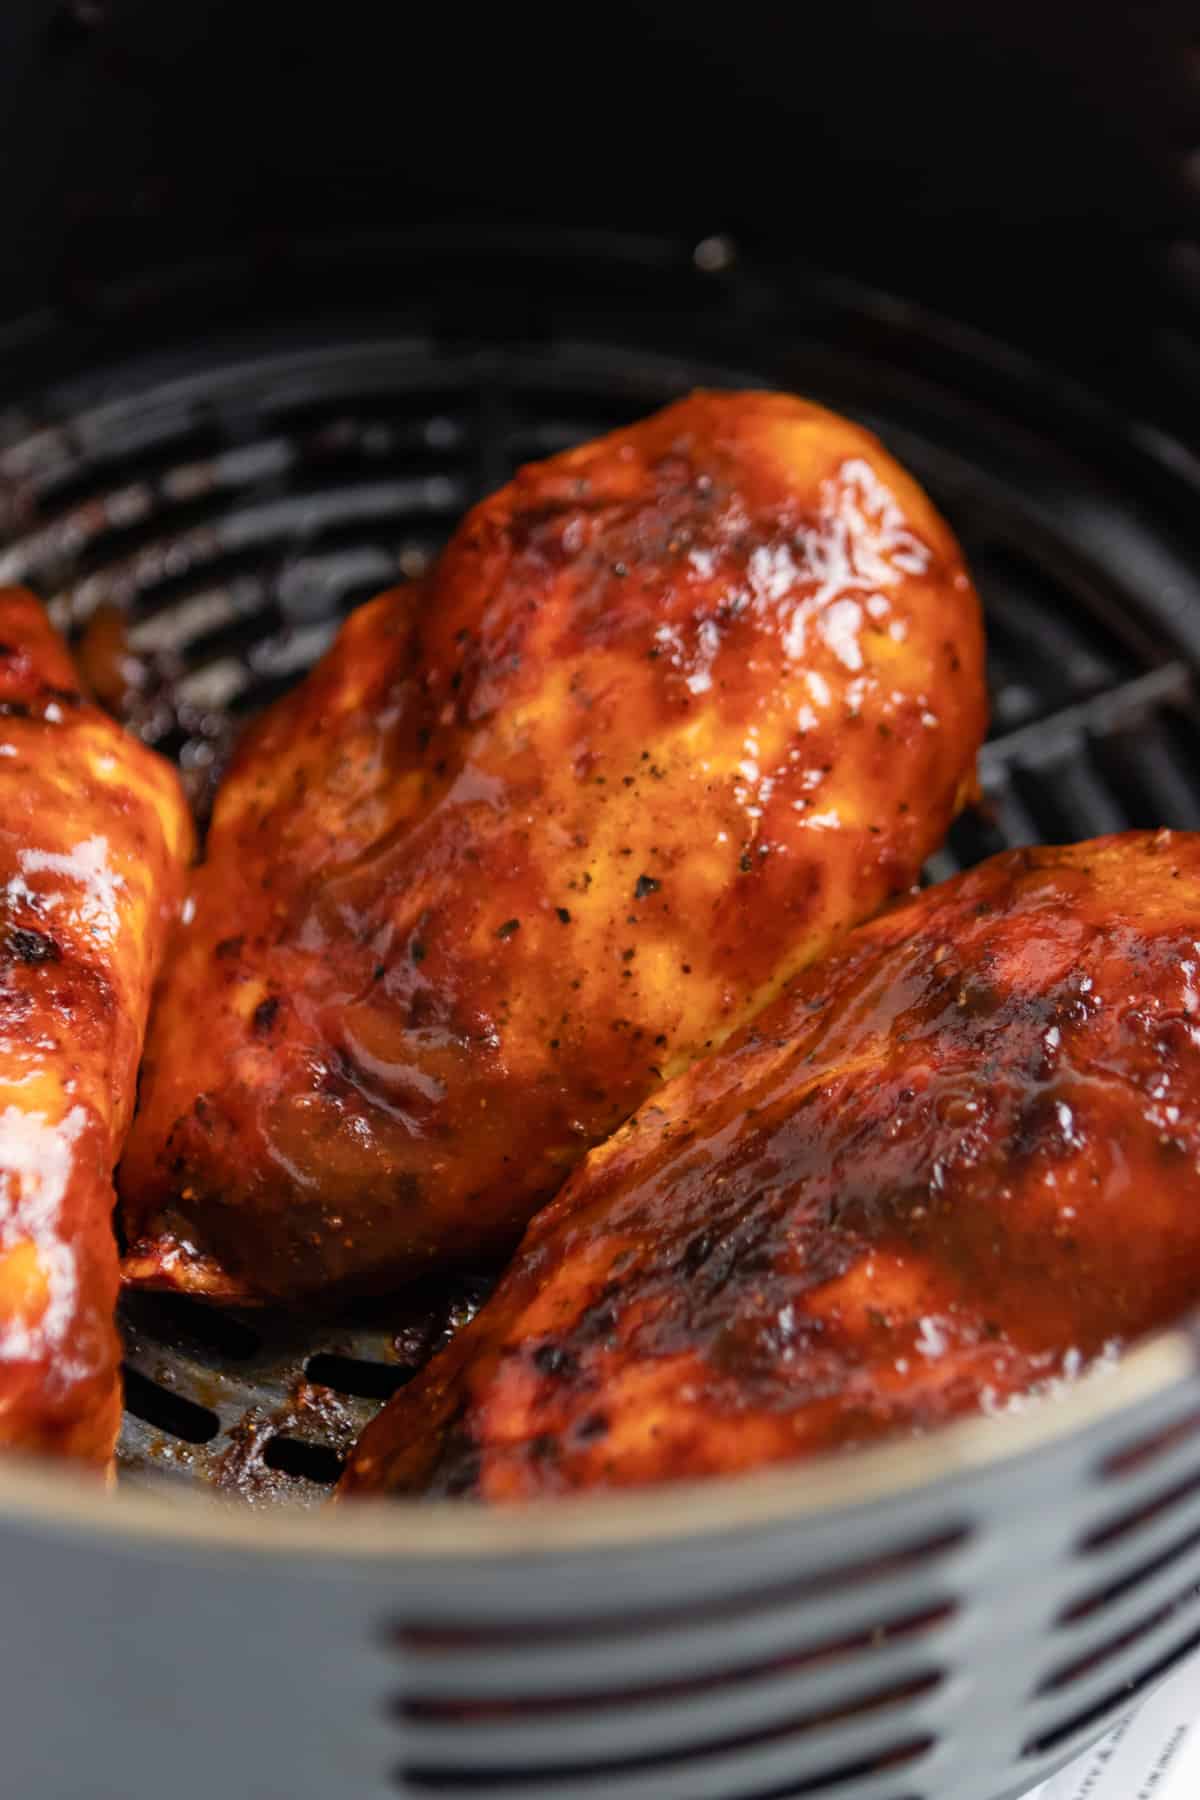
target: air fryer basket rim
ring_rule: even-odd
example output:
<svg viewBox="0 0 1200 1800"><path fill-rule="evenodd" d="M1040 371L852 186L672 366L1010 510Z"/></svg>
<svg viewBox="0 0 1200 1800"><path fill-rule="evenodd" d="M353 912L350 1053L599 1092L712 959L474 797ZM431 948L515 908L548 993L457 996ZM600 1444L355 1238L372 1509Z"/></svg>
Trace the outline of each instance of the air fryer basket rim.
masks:
<svg viewBox="0 0 1200 1800"><path fill-rule="evenodd" d="M776 1468L638 1491L612 1492L493 1508L468 1500L363 1500L315 1513L258 1512L196 1493L114 1492L92 1487L77 1472L17 1456L0 1464L0 1518L77 1535L81 1532L217 1553L266 1553L288 1558L318 1554L361 1564L614 1550L757 1529L861 1509L939 1488L944 1510L951 1510L953 1490L979 1475L1128 1416L1132 1435L1139 1407L1178 1389L1185 1410L1196 1371L1195 1318L1149 1338L1126 1353L1114 1367L1093 1369L1066 1392L1043 1397L1004 1417L970 1417L929 1434L870 1448L830 1453Z"/></svg>

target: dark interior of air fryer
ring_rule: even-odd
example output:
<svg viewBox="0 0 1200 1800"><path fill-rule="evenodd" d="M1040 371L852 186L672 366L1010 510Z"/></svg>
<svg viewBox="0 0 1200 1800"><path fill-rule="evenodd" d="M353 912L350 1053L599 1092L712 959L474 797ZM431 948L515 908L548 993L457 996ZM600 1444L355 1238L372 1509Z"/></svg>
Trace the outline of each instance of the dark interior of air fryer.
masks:
<svg viewBox="0 0 1200 1800"><path fill-rule="evenodd" d="M104 686L105 634L118 614L138 679L114 685L112 701L141 736L177 759L202 816L237 728L313 662L350 608L392 582L421 573L469 504L525 462L635 418L698 385L769 385L806 393L870 425L926 486L960 535L986 605L992 716L980 809L960 822L929 874L940 877L1006 845L1073 839L1134 825L1200 827L1200 732L1192 700L1200 637L1196 515L1200 470L1186 449L1200 361L1190 308L1200 263L1190 232L1200 200L1200 56L1168 9L898 4L823 12L615 5L584 21L465 16L456 22L355 10L74 3L10 9L0 23L0 137L7 138L0 442L1 573L40 592ZM361 1426L480 1302L490 1277L482 1268L368 1310L301 1322L141 1296L125 1305L127 1409L119 1456L127 1482L202 1480L255 1501L319 1502Z"/></svg>

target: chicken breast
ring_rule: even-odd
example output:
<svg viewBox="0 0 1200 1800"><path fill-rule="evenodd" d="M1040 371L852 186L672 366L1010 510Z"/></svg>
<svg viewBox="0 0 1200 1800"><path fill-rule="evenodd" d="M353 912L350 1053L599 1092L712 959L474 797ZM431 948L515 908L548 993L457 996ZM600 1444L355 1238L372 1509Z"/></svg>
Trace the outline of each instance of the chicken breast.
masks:
<svg viewBox="0 0 1200 1800"><path fill-rule="evenodd" d="M986 712L980 610L954 539L918 488L862 429L798 398L766 393L697 394L638 425L528 469L468 516L423 588L387 594L356 615L315 675L249 734L218 798L208 849L150 1038L138 1117L120 1176L131 1279L230 1299L388 1288L435 1263L505 1250L578 1162L661 1082L722 1041L840 933L909 885L971 788Z"/></svg>
<svg viewBox="0 0 1200 1800"><path fill-rule="evenodd" d="M65 1453L103 1464L111 1458L120 1417L119 1346L114 1317L118 1288L112 1172L132 1114L138 1061L154 981L172 919L181 899L193 840L189 815L174 771L81 696L70 658L32 594L0 591L0 1445Z"/></svg>
<svg viewBox="0 0 1200 1800"><path fill-rule="evenodd" d="M723 1049L660 1092L583 1166L529 1229L517 1259L477 1318L367 1428L343 1482L346 1493L474 1494L495 1502L754 1469L1004 1406L1069 1379L1200 1300L1200 835L1160 832L1005 854L860 928Z"/></svg>

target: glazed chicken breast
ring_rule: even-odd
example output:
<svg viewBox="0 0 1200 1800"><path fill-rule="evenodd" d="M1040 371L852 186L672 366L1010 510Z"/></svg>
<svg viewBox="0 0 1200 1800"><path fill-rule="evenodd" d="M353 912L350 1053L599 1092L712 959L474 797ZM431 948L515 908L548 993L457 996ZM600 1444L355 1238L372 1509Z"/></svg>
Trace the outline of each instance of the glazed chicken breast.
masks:
<svg viewBox="0 0 1200 1800"><path fill-rule="evenodd" d="M250 732L224 785L147 1051L140 1111L120 1175L130 1280L237 1300L389 1288L433 1263L505 1250L576 1165L661 1083L726 1038L840 933L909 885L971 789L986 707L980 610L954 539L918 488L864 430L813 405L778 393L700 393L631 428L531 467L469 515L424 585L387 594L356 614L312 678Z"/></svg>
<svg viewBox="0 0 1200 1800"><path fill-rule="evenodd" d="M475 1495L499 1501L745 1470L1005 1406L1072 1377L1200 1298L1200 836L1160 832L1002 855L858 929L715 1055L657 1093L535 1219L493 1299L366 1431L344 1479L345 1491Z"/></svg>
<svg viewBox="0 0 1200 1800"><path fill-rule="evenodd" d="M119 1347L114 1317L118 1288L112 1173L132 1113L137 1067L151 994L171 919L179 906L192 845L190 818L174 771L82 697L70 657L31 594L10 590L0 596L0 1445L76 1455L104 1465L111 1457L120 1416Z"/></svg>

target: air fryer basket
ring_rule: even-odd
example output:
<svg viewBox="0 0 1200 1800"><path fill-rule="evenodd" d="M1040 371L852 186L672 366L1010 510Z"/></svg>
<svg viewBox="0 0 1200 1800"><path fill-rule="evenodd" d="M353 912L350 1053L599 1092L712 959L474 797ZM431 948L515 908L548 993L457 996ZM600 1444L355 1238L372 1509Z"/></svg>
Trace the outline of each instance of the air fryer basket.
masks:
<svg viewBox="0 0 1200 1800"><path fill-rule="evenodd" d="M963 821L928 873L937 878L1007 844L1143 825L1200 826L1200 467L1194 456L1200 71L1193 7L1167 0L1123 8L1060 0L863 0L853 9L610 0L601 15L368 6L253 8L238 0L7 0L0 17L0 579L29 581L75 637L118 610L146 684L125 697L130 725L178 760L203 811L238 723L298 677L355 602L422 569L468 503L524 461L639 415L698 382L792 386L865 420L927 485L964 540L988 610L994 728L982 762L988 809ZM48 1800L369 1800L454 1794L543 1800L1011 1800L1101 1732L1200 1640L1200 1405L1195 1322L1185 1322L1055 1401L918 1440L733 1482L490 1513L456 1503L321 1510L348 1444L383 1399L480 1303L493 1272L482 1269L339 1318L228 1314L140 1295L124 1305L127 1403L116 1492L102 1496L57 1469L0 1465L0 1792Z"/></svg>
<svg viewBox="0 0 1200 1800"><path fill-rule="evenodd" d="M295 1800L465 1793L542 1800L1009 1800L1084 1745L1200 1640L1200 1394L1191 1329L1180 1326L1059 1400L919 1441L734 1482L489 1515L452 1502L315 1513L360 1425L486 1293L486 1270L366 1313L297 1322L139 1296L126 1302L127 1403L118 1491L106 1500L44 1470L0 1470L4 1791L85 1800L210 1800L213 1792ZM0 415L1 579L31 582L75 636L103 606L120 609L150 681L128 706L134 728L178 758L203 806L234 726L312 663L349 607L390 581L419 573L466 505L520 463L645 412L695 384L772 384L804 391L867 422L926 484L963 539L989 615L993 727L982 765L988 808L959 825L929 873L940 877L1006 844L1084 836L1129 825L1200 826L1198 475L1179 446L1021 358L863 287L741 264L727 240L500 239L440 230L395 245L402 306L230 337L190 331L186 348L106 366L91 345L87 372L47 383ZM486 284L486 311L462 303Z"/></svg>

